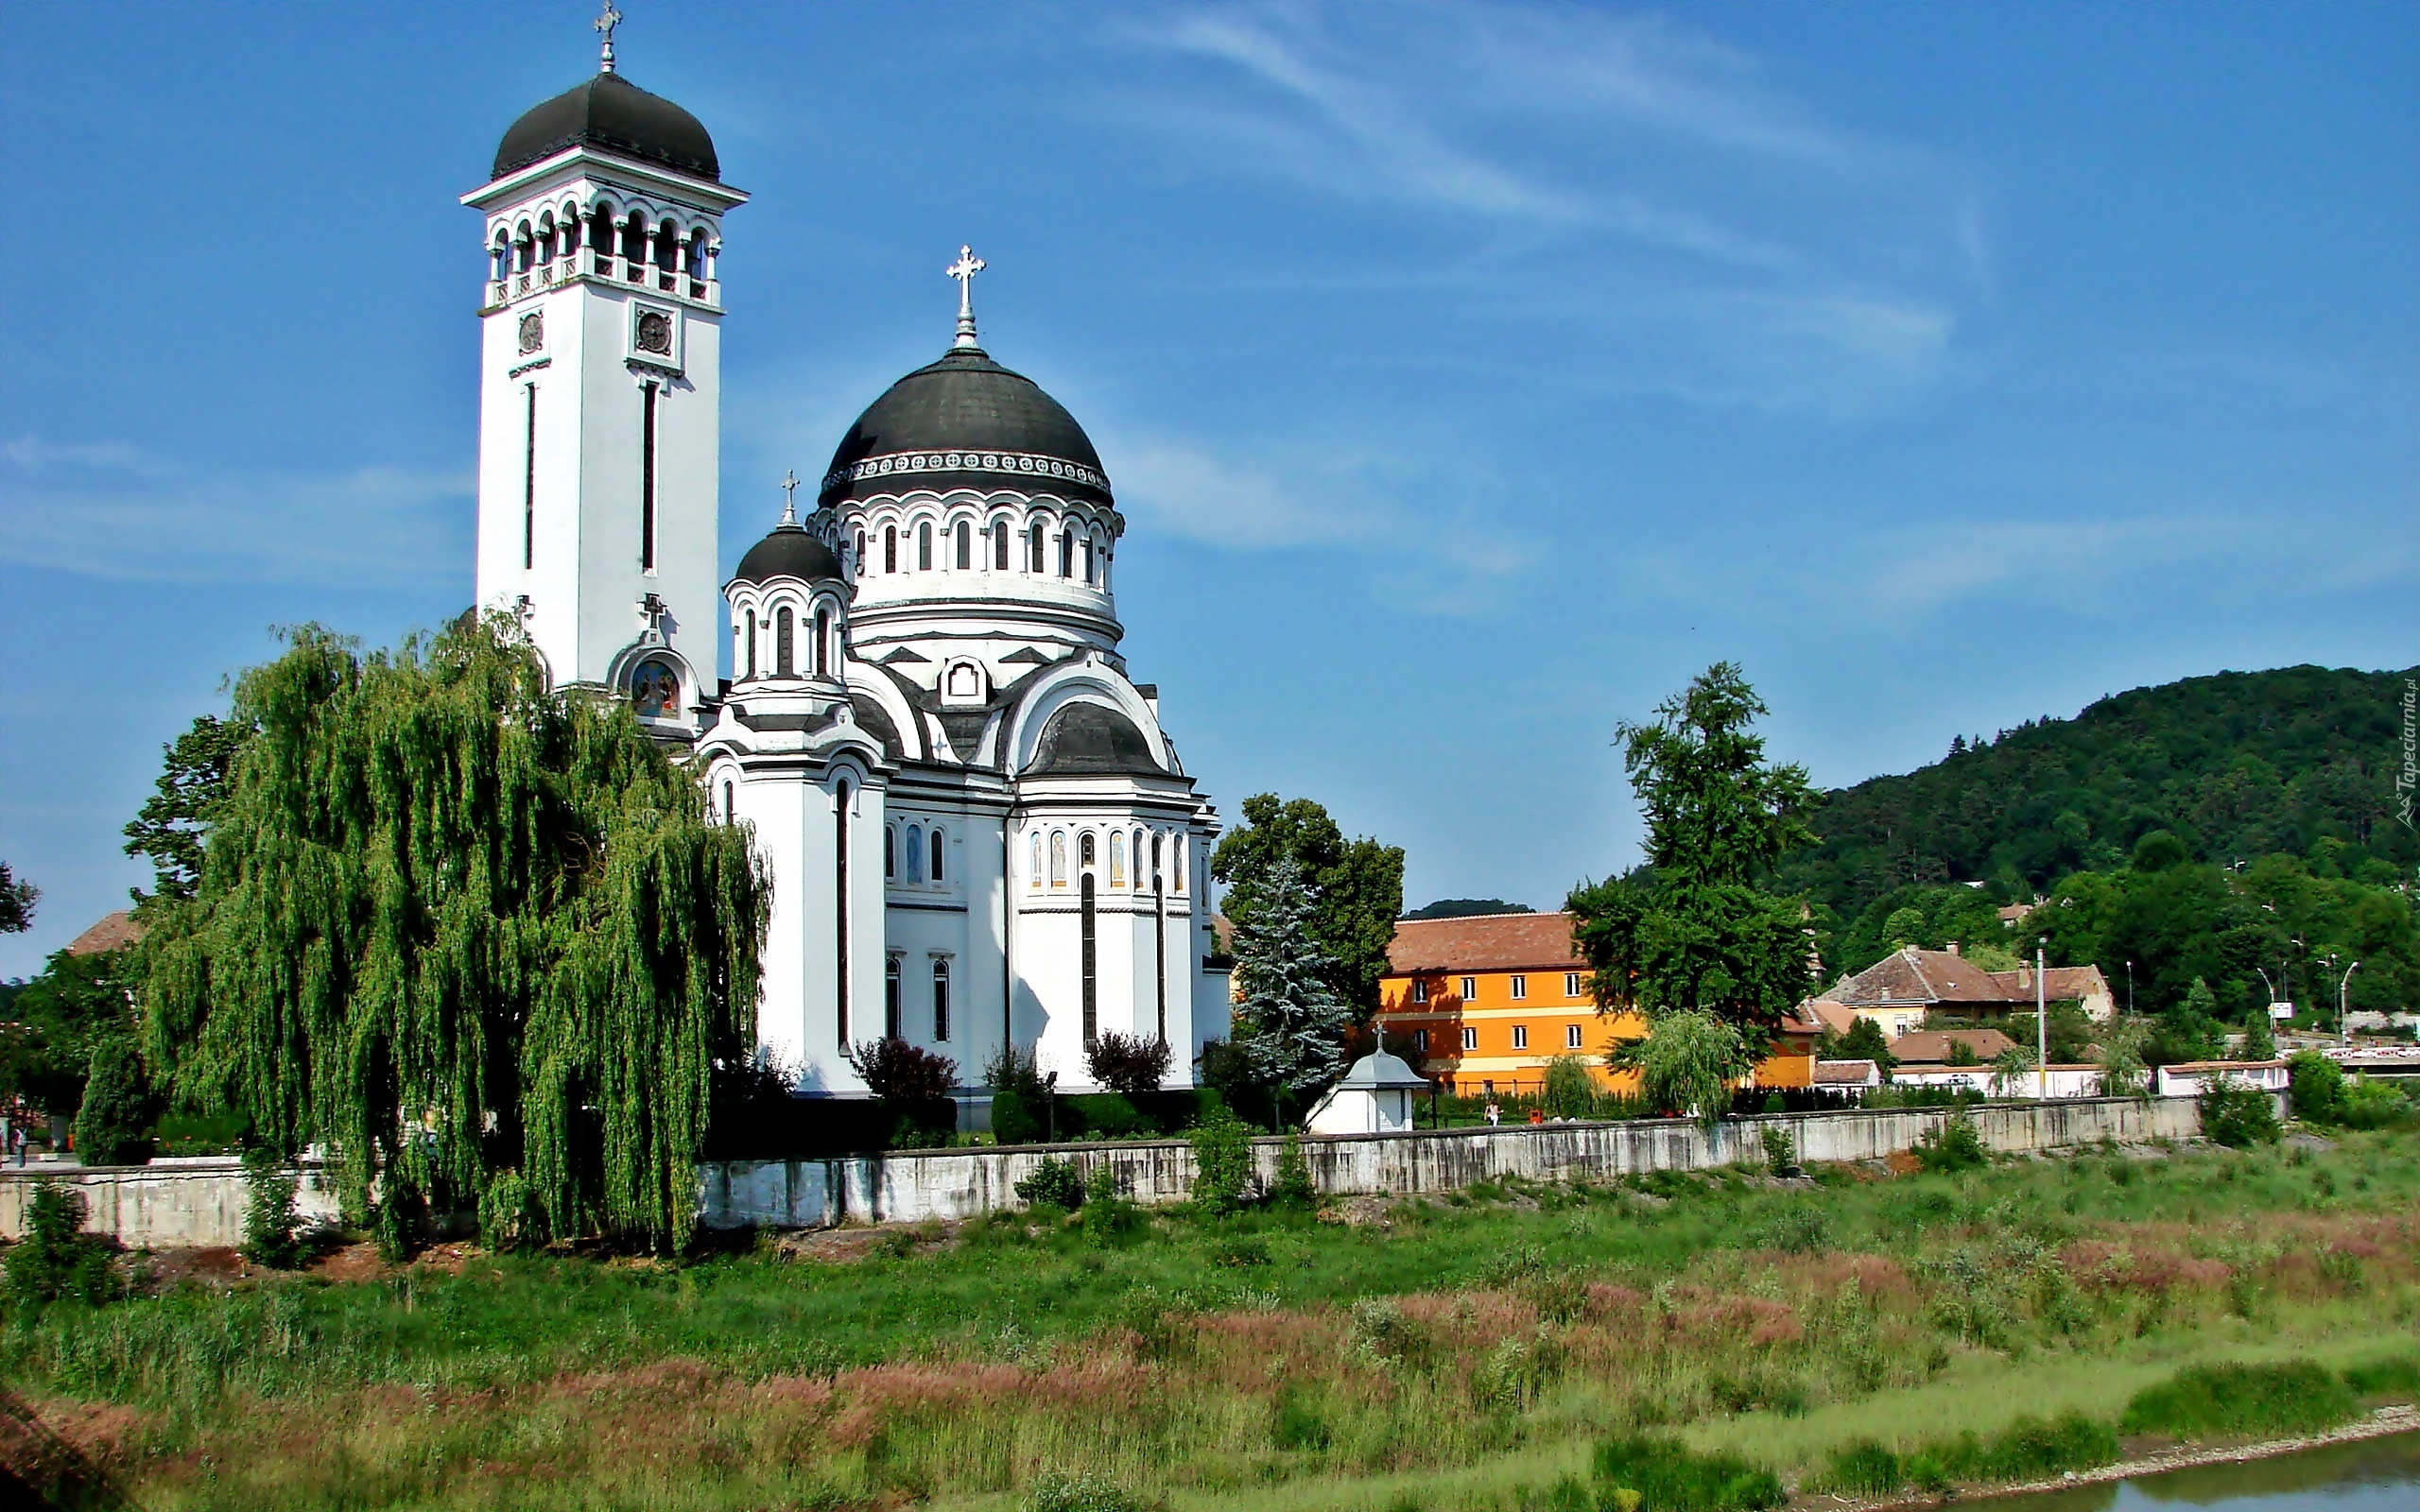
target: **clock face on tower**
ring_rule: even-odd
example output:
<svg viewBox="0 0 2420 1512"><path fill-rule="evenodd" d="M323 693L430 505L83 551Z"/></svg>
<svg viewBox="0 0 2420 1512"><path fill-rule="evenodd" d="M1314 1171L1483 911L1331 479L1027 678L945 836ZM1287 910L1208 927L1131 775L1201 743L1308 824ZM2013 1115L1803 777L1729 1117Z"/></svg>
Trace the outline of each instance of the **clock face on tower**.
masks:
<svg viewBox="0 0 2420 1512"><path fill-rule="evenodd" d="M541 351L544 343L543 318L542 312L530 312L521 316L518 322L517 336L518 352L524 355Z"/></svg>
<svg viewBox="0 0 2420 1512"><path fill-rule="evenodd" d="M635 330L635 345L640 352L650 354L669 356L672 350L672 331L670 318L661 312L646 311L638 316Z"/></svg>

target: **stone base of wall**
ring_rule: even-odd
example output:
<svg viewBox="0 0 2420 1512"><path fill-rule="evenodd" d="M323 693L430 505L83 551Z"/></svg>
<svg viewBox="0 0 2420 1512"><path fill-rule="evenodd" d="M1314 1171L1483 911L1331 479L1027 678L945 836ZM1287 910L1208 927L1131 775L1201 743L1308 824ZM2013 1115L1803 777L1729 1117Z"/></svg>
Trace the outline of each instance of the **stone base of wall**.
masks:
<svg viewBox="0 0 2420 1512"><path fill-rule="evenodd" d="M1952 1115L1937 1108L1772 1115L1728 1120L1710 1128L1685 1120L1549 1125L1374 1135L1304 1136L1300 1143L1314 1184L1323 1195L1440 1194L1509 1177L1540 1181L1601 1180L1655 1170L1694 1170L1766 1159L1761 1136L1775 1127L1789 1134L1802 1162L1856 1161L1908 1150ZM1046 1159L1067 1160L1085 1174L1107 1165L1125 1193L1147 1205L1182 1201L1190 1195L1195 1165L1186 1143L1165 1141L907 1152L804 1160L705 1162L700 1166L700 1221L708 1228L817 1228L841 1224L967 1219L1018 1206L1013 1185ZM240 1162L230 1158L126 1168L0 1169L0 1238L20 1237L26 1203L40 1179L66 1180L86 1195L89 1228L138 1249L240 1245L248 1198ZM2199 1108L2191 1098L2077 1100L1987 1106L1966 1111L1986 1146L2002 1153L2043 1151L2111 1141L2131 1143L2198 1136ZM336 1222L337 1195L313 1163L304 1167L298 1206L307 1222ZM1276 1180L1284 1140L1255 1139L1255 1163L1264 1185Z"/></svg>

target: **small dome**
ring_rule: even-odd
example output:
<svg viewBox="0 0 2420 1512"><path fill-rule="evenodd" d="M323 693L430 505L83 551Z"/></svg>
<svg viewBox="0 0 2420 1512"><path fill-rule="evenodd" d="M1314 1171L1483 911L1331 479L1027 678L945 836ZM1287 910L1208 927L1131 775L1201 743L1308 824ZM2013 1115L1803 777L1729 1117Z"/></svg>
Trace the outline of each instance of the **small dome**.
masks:
<svg viewBox="0 0 2420 1512"><path fill-rule="evenodd" d="M1150 744L1131 718L1115 709L1087 701L1068 704L1052 716L1040 740L1033 762L1026 769L1028 775L1099 775L1121 774L1160 775L1163 770L1151 755Z"/></svg>
<svg viewBox="0 0 2420 1512"><path fill-rule="evenodd" d="M742 557L733 580L763 583L782 576L810 581L845 580L841 565L835 554L821 541L795 523L778 525Z"/></svg>
<svg viewBox="0 0 2420 1512"><path fill-rule="evenodd" d="M840 441L821 489L820 505L914 488L1014 487L1108 503L1114 502L1095 447L1071 414L1030 380L995 363L981 349L967 345L898 380L859 417Z"/></svg>
<svg viewBox="0 0 2420 1512"><path fill-rule="evenodd" d="M615 73L600 73L589 80L526 112L505 134L494 157L492 179L499 179L577 145L587 145L719 182L719 164L714 145L703 125L682 106L640 89Z"/></svg>

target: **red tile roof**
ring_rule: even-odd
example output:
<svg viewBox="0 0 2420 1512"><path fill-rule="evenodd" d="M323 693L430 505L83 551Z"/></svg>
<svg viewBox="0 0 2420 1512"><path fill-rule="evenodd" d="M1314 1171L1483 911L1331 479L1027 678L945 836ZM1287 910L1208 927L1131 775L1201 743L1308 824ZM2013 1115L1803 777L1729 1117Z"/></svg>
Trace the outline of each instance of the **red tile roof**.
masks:
<svg viewBox="0 0 2420 1512"><path fill-rule="evenodd" d="M2015 1041L1996 1029L1945 1031L1910 1031L1892 1042L1891 1051L1902 1064L1948 1064L1952 1044L1964 1043L1975 1055L1979 1062L1986 1064L2015 1045Z"/></svg>
<svg viewBox="0 0 2420 1512"><path fill-rule="evenodd" d="M65 950L67 954L79 956L100 954L120 949L140 939L144 931L131 918L130 912L122 910L105 916L70 941Z"/></svg>
<svg viewBox="0 0 2420 1512"><path fill-rule="evenodd" d="M2036 995L2031 967L1991 973L1954 953L1908 947L1871 967L1838 983L1825 997L1854 1006L1931 1005L1970 1005L1995 1009L2031 1005ZM2049 1001L2081 1001L2108 994L2107 984L2097 966L2048 968L2044 973L2044 990Z"/></svg>
<svg viewBox="0 0 2420 1512"><path fill-rule="evenodd" d="M1391 973L1398 975L1465 971L1549 970L1586 970L1571 940L1572 919L1565 913L1509 914L1398 921L1389 953Z"/></svg>

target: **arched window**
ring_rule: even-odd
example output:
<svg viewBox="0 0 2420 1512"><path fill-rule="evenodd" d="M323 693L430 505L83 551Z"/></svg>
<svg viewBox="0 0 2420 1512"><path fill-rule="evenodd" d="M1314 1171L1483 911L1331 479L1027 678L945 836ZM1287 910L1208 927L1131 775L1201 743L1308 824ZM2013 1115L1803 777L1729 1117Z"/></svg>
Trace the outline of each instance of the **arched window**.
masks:
<svg viewBox="0 0 2420 1512"><path fill-rule="evenodd" d="M917 532L917 571L931 571L934 565L932 526L928 523L919 524Z"/></svg>
<svg viewBox="0 0 2420 1512"><path fill-rule="evenodd" d="M786 679L794 676L794 625L792 609L786 605L777 610L775 621L775 676Z"/></svg>
<svg viewBox="0 0 2420 1512"><path fill-rule="evenodd" d="M972 527L969 522L962 520L957 524L955 531L955 564L957 569L961 571L972 570Z"/></svg>
<svg viewBox="0 0 2420 1512"><path fill-rule="evenodd" d="M1184 835L1178 834L1171 837L1171 865L1169 868L1173 878L1173 891L1181 893L1185 890L1184 848Z"/></svg>
<svg viewBox="0 0 2420 1512"><path fill-rule="evenodd" d="M1111 585L1111 566L1114 554L1104 546L1100 559L1098 587L1104 592L1109 592Z"/></svg>
<svg viewBox="0 0 2420 1512"><path fill-rule="evenodd" d="M1110 885L1115 887L1124 887L1126 881L1126 838L1122 832L1112 835L1110 847Z"/></svg>
<svg viewBox="0 0 2420 1512"><path fill-rule="evenodd" d="M884 534L885 574L894 574L898 571L897 532L895 527L886 525Z"/></svg>
<svg viewBox="0 0 2420 1512"><path fill-rule="evenodd" d="M906 833L905 848L907 852L908 881L911 884L920 884L925 881L924 850L924 832L920 826L910 826Z"/></svg>
<svg viewBox="0 0 2420 1512"><path fill-rule="evenodd" d="M1003 572L1008 571L1010 547L1009 543L1010 528L1006 519L994 523L992 531L994 539L994 570Z"/></svg>
<svg viewBox="0 0 2420 1512"><path fill-rule="evenodd" d="M1043 837L1038 832L1031 835L1029 849L1030 853L1029 869L1030 885L1039 889L1043 883Z"/></svg>
<svg viewBox="0 0 2420 1512"><path fill-rule="evenodd" d="M1030 525L1028 551L1028 573L1039 576L1045 572L1045 528L1043 523L1036 521Z"/></svg>
<svg viewBox="0 0 2420 1512"><path fill-rule="evenodd" d="M930 862L929 876L931 881L938 884L945 880L944 869L945 832L937 826L931 833L929 839L930 852Z"/></svg>
<svg viewBox="0 0 2420 1512"><path fill-rule="evenodd" d="M1072 576L1073 534L1063 529L1058 536L1058 576L1063 579Z"/></svg>
<svg viewBox="0 0 2420 1512"><path fill-rule="evenodd" d="M1096 563L1095 544L1091 537L1086 537L1082 543L1083 579L1089 585L1095 584Z"/></svg>
<svg viewBox="0 0 2420 1512"><path fill-rule="evenodd" d="M865 560L867 546L865 532L860 530L856 533L852 565L853 569L861 568Z"/></svg>
<svg viewBox="0 0 2420 1512"><path fill-rule="evenodd" d="M1163 836L1155 833L1151 837L1150 850L1150 864L1155 886L1159 885L1163 873Z"/></svg>
<svg viewBox="0 0 2420 1512"><path fill-rule="evenodd" d="M1080 895L1081 1040L1089 1048L1098 1041L1098 956L1096 880L1089 871L1081 877Z"/></svg>
<svg viewBox="0 0 2420 1512"><path fill-rule="evenodd" d="M735 823L735 785L728 778L723 784L723 817L726 824Z"/></svg>
<svg viewBox="0 0 2420 1512"><path fill-rule="evenodd" d="M1053 832L1049 841L1050 863L1050 882L1053 886L1064 886L1066 880L1066 837L1064 832Z"/></svg>
<svg viewBox="0 0 2420 1512"><path fill-rule="evenodd" d="M887 825L884 832L884 876L889 879L896 876L896 847L897 835L896 827Z"/></svg>
<svg viewBox="0 0 2420 1512"><path fill-rule="evenodd" d="M754 611L751 609L746 615L745 656L745 677L752 679L757 676L757 619Z"/></svg>
<svg viewBox="0 0 2420 1512"><path fill-rule="evenodd" d="M1092 832L1085 832L1080 835L1079 849L1079 867L1089 868L1096 864L1096 837Z"/></svg>
<svg viewBox="0 0 2420 1512"><path fill-rule="evenodd" d="M830 650L832 617L828 607L817 610L815 632L814 660L815 672L819 677L831 675L834 659Z"/></svg>
<svg viewBox="0 0 2420 1512"><path fill-rule="evenodd" d="M933 1040L938 1042L947 1042L950 1039L950 969L947 960L936 959L933 964L932 988Z"/></svg>
<svg viewBox="0 0 2420 1512"><path fill-rule="evenodd" d="M886 971L886 1037L894 1040L901 1037L901 1008L902 961L897 955L888 957Z"/></svg>

